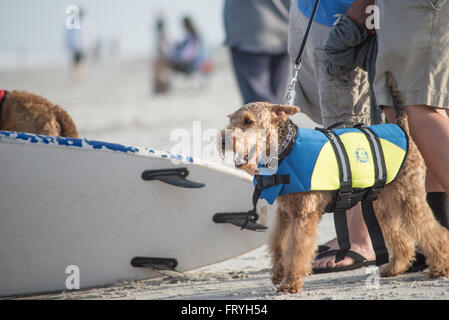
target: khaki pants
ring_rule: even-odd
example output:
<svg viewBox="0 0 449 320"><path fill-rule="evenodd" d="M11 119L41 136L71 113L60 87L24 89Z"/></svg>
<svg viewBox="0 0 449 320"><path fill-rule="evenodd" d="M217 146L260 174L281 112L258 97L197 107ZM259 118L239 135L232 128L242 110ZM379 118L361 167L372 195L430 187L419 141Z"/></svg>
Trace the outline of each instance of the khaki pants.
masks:
<svg viewBox="0 0 449 320"><path fill-rule="evenodd" d="M318 23L314 23L311 30L304 55L296 89L296 105L314 121L327 127L341 121L361 122L365 124L370 124L370 104L368 77L365 71L358 68L338 77L328 75L325 63L327 56L323 48L324 44L327 39L330 27ZM293 64L297 56L309 19L300 12L294 0L290 10L288 48L290 57Z"/></svg>
<svg viewBox="0 0 449 320"><path fill-rule="evenodd" d="M374 83L374 90L378 105L392 106L391 95L385 84L385 72L390 71L394 75L405 106L422 104L442 108L448 108L449 104L449 2L445 0L377 0L380 16L378 35L378 54L376 68L376 75Z"/></svg>

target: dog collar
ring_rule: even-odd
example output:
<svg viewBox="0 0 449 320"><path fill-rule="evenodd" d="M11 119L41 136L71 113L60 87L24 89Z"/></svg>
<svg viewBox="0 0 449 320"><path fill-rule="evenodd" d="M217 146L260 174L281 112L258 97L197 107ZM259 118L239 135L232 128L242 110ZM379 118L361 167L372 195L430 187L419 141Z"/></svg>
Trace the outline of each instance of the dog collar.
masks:
<svg viewBox="0 0 449 320"><path fill-rule="evenodd" d="M6 97L7 91L2 89L1 91L0 89L0 118L1 116L1 112L3 103Z"/></svg>
<svg viewBox="0 0 449 320"><path fill-rule="evenodd" d="M289 153L294 144L298 130L296 125L289 119L282 124L287 127L287 133L283 141L280 143L278 145L277 155L270 155L267 162L261 166L270 169L275 169L277 166ZM278 126L278 130L280 129Z"/></svg>
<svg viewBox="0 0 449 320"><path fill-rule="evenodd" d="M288 130L285 138L279 146L278 153L278 159L281 160L287 156L292 147L296 137L297 133L297 126L290 120L287 121Z"/></svg>
<svg viewBox="0 0 449 320"><path fill-rule="evenodd" d="M3 89L1 90L0 91L0 107L2 106L3 102L6 97L6 95L7 91Z"/></svg>

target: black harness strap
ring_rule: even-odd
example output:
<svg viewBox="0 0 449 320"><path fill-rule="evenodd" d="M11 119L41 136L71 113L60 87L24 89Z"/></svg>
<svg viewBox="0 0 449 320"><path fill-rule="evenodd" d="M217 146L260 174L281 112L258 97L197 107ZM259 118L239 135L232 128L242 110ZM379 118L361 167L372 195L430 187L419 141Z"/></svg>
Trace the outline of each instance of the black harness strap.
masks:
<svg viewBox="0 0 449 320"><path fill-rule="evenodd" d="M352 177L349 159L345 148L339 136L332 129L315 128L320 131L328 138L335 153L339 170L340 188L337 192L336 196L328 208L334 211L334 222L338 241L340 249L337 252L335 261L338 262L345 258L351 247L347 222L346 211L360 201L362 205L362 212L372 243L376 256L376 265L381 265L388 262L389 258L388 252L385 244L382 232L374 212L373 203L377 198L380 192L384 188L387 178L387 173L385 161L380 141L376 134L370 129L359 125L353 126L358 129L364 134L368 140L373 158L375 174L375 184L370 188L363 189L357 191L352 188ZM258 217L256 207L263 189L282 184L289 184L290 180L289 175L282 175L276 174L271 176L255 175L256 184L253 195L253 209L248 212L245 223L242 227L243 230L250 221L256 221Z"/></svg>
<svg viewBox="0 0 449 320"><path fill-rule="evenodd" d="M375 175L375 182L373 186L362 201L362 209L363 217L369 233L376 256L376 265L379 266L388 262L389 258L388 250L387 250L382 232L374 212L373 203L377 198L380 192L384 188L387 178L387 174L385 161L379 138L369 128L356 126L358 129L365 134L369 143L373 155Z"/></svg>
<svg viewBox="0 0 449 320"><path fill-rule="evenodd" d="M341 139L331 129L315 128L325 134L329 140L336 156L339 169L340 181L340 186L335 203L334 216L334 222L340 250L337 253L335 262L338 262L344 259L351 246L349 236L349 232L347 224L346 210L347 210L351 207L352 191L352 177L350 167L349 159Z"/></svg>
<svg viewBox="0 0 449 320"><path fill-rule="evenodd" d="M389 258L382 232L374 212L373 202L384 187L386 182L387 176L385 161L379 138L368 128L362 127L362 125L356 125L355 127L365 134L370 146L373 157L375 173L375 183L364 196L361 202L362 208L362 212L372 243L376 256L376 265L381 265L388 262ZM359 195L353 193L352 186L352 180L349 160L345 149L339 137L332 130L328 129L316 128L320 131L323 132L330 141L337 158L340 175L340 188L334 206L334 222L338 241L340 249L336 255L336 262L342 261L351 247L347 223L346 210L350 209L356 202L352 200Z"/></svg>
<svg viewBox="0 0 449 320"><path fill-rule="evenodd" d="M369 194L366 199L368 200L372 199L374 201L377 197L380 192L384 187L387 179L387 173L385 161L380 141L376 134L369 128L358 126L354 127L358 129L363 133L364 133L368 141L374 158L375 182Z"/></svg>
<svg viewBox="0 0 449 320"><path fill-rule="evenodd" d="M276 174L269 176L255 175L254 177L257 183L254 190L252 200L253 204L253 208L248 213L247 218L244 224L241 229L245 229L248 223L251 221L255 222L258 218L257 209L257 204L261 194L262 190L269 187L276 186L282 184L290 184L290 179L289 175L282 175Z"/></svg>

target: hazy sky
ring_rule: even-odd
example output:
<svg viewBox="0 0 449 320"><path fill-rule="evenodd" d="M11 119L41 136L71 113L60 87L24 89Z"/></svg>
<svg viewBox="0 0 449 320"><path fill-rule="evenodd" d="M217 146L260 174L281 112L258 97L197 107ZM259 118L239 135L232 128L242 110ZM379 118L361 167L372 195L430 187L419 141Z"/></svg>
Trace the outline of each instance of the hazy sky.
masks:
<svg viewBox="0 0 449 320"><path fill-rule="evenodd" d="M120 56L125 57L148 55L154 42L153 37L155 17L162 14L166 17L169 31L175 38L180 36L180 18L186 14L190 15L194 18L198 28L211 45L216 45L222 43L224 38L223 22L222 18L223 0L79 0L75 1L57 0L0 0L0 68L11 67L7 64L18 64L23 63L28 65L45 64L54 61L60 63L67 61L68 53L65 46L65 33L66 7L71 4L78 5L86 10L88 19L94 26L104 49L107 50L114 39L118 39L120 46Z"/></svg>

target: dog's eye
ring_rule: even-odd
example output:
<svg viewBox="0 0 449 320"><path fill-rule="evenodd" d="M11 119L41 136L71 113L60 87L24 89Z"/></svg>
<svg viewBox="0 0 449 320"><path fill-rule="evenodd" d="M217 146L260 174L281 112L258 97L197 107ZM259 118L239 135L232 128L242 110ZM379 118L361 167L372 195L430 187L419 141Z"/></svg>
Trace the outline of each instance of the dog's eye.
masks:
<svg viewBox="0 0 449 320"><path fill-rule="evenodd" d="M244 124L249 125L253 123L254 121L249 118L245 118L244 120Z"/></svg>

